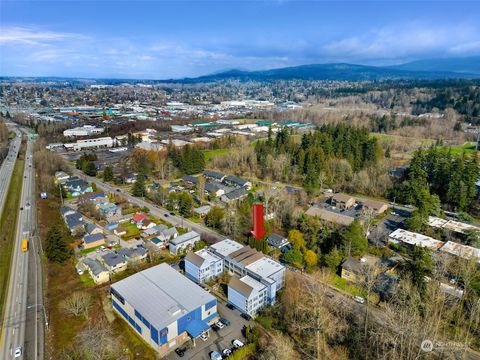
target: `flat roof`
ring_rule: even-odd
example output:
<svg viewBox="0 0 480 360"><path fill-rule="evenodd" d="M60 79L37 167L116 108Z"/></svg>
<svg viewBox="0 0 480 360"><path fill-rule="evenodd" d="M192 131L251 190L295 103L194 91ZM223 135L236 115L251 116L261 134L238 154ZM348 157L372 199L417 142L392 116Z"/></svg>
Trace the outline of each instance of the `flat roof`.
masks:
<svg viewBox="0 0 480 360"><path fill-rule="evenodd" d="M215 300L215 297L210 294L168 265L166 264L161 264L137 273L125 279L111 285L111 288L117 292L136 310L154 326L157 330L161 330L171 324L184 315L196 309L205 304Z"/></svg>
<svg viewBox="0 0 480 360"><path fill-rule="evenodd" d="M312 206L305 213L306 215L311 216L317 216L321 219L326 221L335 223L347 226L351 224L354 220L354 218L350 216L344 215L337 213L318 207Z"/></svg>
<svg viewBox="0 0 480 360"><path fill-rule="evenodd" d="M457 256L461 257L468 260L473 258L480 262L480 249L465 245L453 242L454 241L447 241L440 249L440 251L448 253Z"/></svg>
<svg viewBox="0 0 480 360"><path fill-rule="evenodd" d="M232 253L242 248L244 246L243 245L237 242L230 239L225 239L221 241L214 244L210 246L212 248L218 253L224 257L228 256Z"/></svg>
<svg viewBox="0 0 480 360"><path fill-rule="evenodd" d="M480 228L476 226L469 224L453 220L449 220L436 217L429 216L429 226L439 228L443 228L455 232L463 234L470 231L480 230Z"/></svg>
<svg viewBox="0 0 480 360"><path fill-rule="evenodd" d="M284 266L277 262L271 259L266 257L262 257L262 258L245 267L255 274L257 274L263 278L267 278L283 269Z"/></svg>
<svg viewBox="0 0 480 360"><path fill-rule="evenodd" d="M412 232L402 229L397 229L388 236L395 241L400 241L412 245L416 245L422 247L430 248L431 249L436 250L441 247L445 243L424 235Z"/></svg>

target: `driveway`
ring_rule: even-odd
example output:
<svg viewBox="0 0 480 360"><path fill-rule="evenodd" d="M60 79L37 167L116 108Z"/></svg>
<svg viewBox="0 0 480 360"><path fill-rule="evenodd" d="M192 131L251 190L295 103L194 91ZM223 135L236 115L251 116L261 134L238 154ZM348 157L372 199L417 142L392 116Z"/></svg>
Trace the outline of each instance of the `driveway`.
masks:
<svg viewBox="0 0 480 360"><path fill-rule="evenodd" d="M242 318L238 310L231 310L226 307L224 302L217 299L217 307L220 317L224 318L230 321L230 325L218 330L211 329L209 339L205 342L200 339L196 339L194 348L191 341L180 347L189 347L185 354L181 359L177 354L173 352L164 359L173 360L183 359L190 360L209 360L211 351L217 351L220 353L227 348L232 348L232 343L235 338L245 343L245 339L242 333L242 328L250 323Z"/></svg>

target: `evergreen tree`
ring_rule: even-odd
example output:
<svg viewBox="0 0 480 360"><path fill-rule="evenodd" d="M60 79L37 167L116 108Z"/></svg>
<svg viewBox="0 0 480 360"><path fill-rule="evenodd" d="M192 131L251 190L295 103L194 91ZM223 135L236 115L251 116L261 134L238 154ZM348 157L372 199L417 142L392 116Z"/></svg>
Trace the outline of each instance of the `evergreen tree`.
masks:
<svg viewBox="0 0 480 360"><path fill-rule="evenodd" d="M182 192L179 198L179 211L182 216L187 217L187 218L192 216L193 200L191 195L186 192Z"/></svg>
<svg viewBox="0 0 480 360"><path fill-rule="evenodd" d="M103 177L104 181L109 182L107 181L112 181L114 176L112 167L110 166L106 166L103 172Z"/></svg>
<svg viewBox="0 0 480 360"><path fill-rule="evenodd" d="M62 228L59 224L56 224L51 227L47 233L46 240L46 254L47 258L51 261L63 263L66 260L72 255L72 250L67 244L65 240L65 233Z"/></svg>
<svg viewBox="0 0 480 360"><path fill-rule="evenodd" d="M433 263L430 251L426 248L415 246L414 247L410 254L410 258L406 264L406 270L412 282L419 290L422 294L425 290L426 286L426 280L425 278L431 274L433 267Z"/></svg>
<svg viewBox="0 0 480 360"><path fill-rule="evenodd" d="M214 205L207 214L205 218L205 224L210 227L217 229L220 229L223 220L225 216L225 211L222 207Z"/></svg>
<svg viewBox="0 0 480 360"><path fill-rule="evenodd" d="M363 255L366 251L368 247L368 241L364 233L362 226L356 218L345 230L342 234L343 244L343 250L346 256L359 256Z"/></svg>
<svg viewBox="0 0 480 360"><path fill-rule="evenodd" d="M132 190L132 194L137 197L144 197L146 193L145 183L143 174L139 173L136 178L136 180L133 186Z"/></svg>
<svg viewBox="0 0 480 360"><path fill-rule="evenodd" d="M95 176L97 175L97 171L95 163L89 161L89 162L86 163L85 169L84 171L86 175L91 176Z"/></svg>

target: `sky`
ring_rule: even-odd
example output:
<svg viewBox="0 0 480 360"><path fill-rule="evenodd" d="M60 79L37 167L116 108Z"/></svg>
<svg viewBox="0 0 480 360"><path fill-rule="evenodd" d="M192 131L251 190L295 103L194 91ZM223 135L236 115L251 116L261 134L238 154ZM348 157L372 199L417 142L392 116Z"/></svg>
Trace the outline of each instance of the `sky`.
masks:
<svg viewBox="0 0 480 360"><path fill-rule="evenodd" d="M279 0L155 1L128 0L78 1L74 0L46 1L0 0L0 76L54 76L100 78L168 79L203 75L229 69L258 70L305 64L340 62L374 65L391 65L424 58L480 56L480 1L395 1L391 0L375 1L312 1Z"/></svg>

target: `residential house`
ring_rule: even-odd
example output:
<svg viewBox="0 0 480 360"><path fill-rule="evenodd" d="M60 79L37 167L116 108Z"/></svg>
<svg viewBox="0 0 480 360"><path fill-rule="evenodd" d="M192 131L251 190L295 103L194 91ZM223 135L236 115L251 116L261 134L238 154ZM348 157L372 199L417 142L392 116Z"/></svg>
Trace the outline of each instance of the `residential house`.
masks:
<svg viewBox="0 0 480 360"><path fill-rule="evenodd" d="M176 255L183 251L184 251L190 248L193 248L196 242L200 241L200 234L194 231L189 232L184 234L176 237L169 242L169 250L172 254Z"/></svg>
<svg viewBox="0 0 480 360"><path fill-rule="evenodd" d="M205 185L205 191L208 195L216 197L221 197L224 193L225 195L225 191L214 184L209 182L206 182Z"/></svg>
<svg viewBox="0 0 480 360"><path fill-rule="evenodd" d="M88 234L83 237L83 245L84 249L88 249L96 247L103 245L105 245L105 239L103 234L101 233L97 233L93 234Z"/></svg>
<svg viewBox="0 0 480 360"><path fill-rule="evenodd" d="M249 181L238 177L233 175L229 175L225 177L223 181L224 182L227 184L238 187L243 187L247 189L247 190L251 189L252 185L253 184Z"/></svg>
<svg viewBox="0 0 480 360"><path fill-rule="evenodd" d="M98 261L94 259L87 257L86 257L80 261L83 265L88 271L93 280L97 285L105 283L109 281L109 273L107 269Z"/></svg>
<svg viewBox="0 0 480 360"><path fill-rule="evenodd" d="M375 214L378 215L383 214L388 208L388 204L380 201L371 200L367 199L363 199L358 202L362 205L363 209L371 211Z"/></svg>
<svg viewBox="0 0 480 360"><path fill-rule="evenodd" d="M80 179L71 179L67 181L66 181L64 185L66 189L73 197L77 197L81 195L89 192L93 192L93 190L91 186L85 181Z"/></svg>
<svg viewBox="0 0 480 360"><path fill-rule="evenodd" d="M346 194L338 193L339 194L334 194L331 199L331 205L335 207L340 209L345 210L349 209L355 205L355 198L351 196Z"/></svg>
<svg viewBox="0 0 480 360"><path fill-rule="evenodd" d="M55 174L55 178L58 183L63 184L71 177L69 175L62 171L57 171Z"/></svg>
<svg viewBox="0 0 480 360"><path fill-rule="evenodd" d="M116 215L120 212L120 208L116 205L113 203L108 202L104 202L104 203L99 204L98 203L97 208L101 214L108 218Z"/></svg>
<svg viewBox="0 0 480 360"><path fill-rule="evenodd" d="M138 225L142 220L147 219L148 219L148 216L146 214L142 213L139 213L132 217L132 223L136 223L138 227Z"/></svg>
<svg viewBox="0 0 480 360"><path fill-rule="evenodd" d="M268 238L267 240L270 247L277 249L280 249L290 244L287 238L278 234L272 233Z"/></svg>
<svg viewBox="0 0 480 360"><path fill-rule="evenodd" d="M117 273L126 270L127 266L127 260L124 258L125 257L114 252L108 252L101 257L104 264L107 269L110 273Z"/></svg>
<svg viewBox="0 0 480 360"><path fill-rule="evenodd" d="M127 234L127 228L123 226L118 226L118 227L114 229L114 234L118 236L122 236Z"/></svg>
<svg viewBox="0 0 480 360"><path fill-rule="evenodd" d="M86 232L89 234L103 234L103 230L98 226L94 224L88 223L86 226Z"/></svg>
<svg viewBox="0 0 480 360"><path fill-rule="evenodd" d="M67 226L69 230L72 235L78 235L84 233L85 229L85 223L81 214L80 214L76 212L72 214L70 214L65 216L65 221Z"/></svg>
<svg viewBox="0 0 480 360"><path fill-rule="evenodd" d="M226 176L225 174L213 171L207 170L206 169L203 173L203 174L205 177L205 178L213 180L218 182L222 182Z"/></svg>
<svg viewBox="0 0 480 360"><path fill-rule="evenodd" d="M118 222L110 222L105 225L105 230L110 231L117 229L119 226Z"/></svg>
<svg viewBox="0 0 480 360"><path fill-rule="evenodd" d="M189 175L182 177L182 181L186 184L191 185L196 185L198 181L198 178L194 176Z"/></svg>
<svg viewBox="0 0 480 360"><path fill-rule="evenodd" d="M358 259L350 257L344 260L341 266L341 277L346 280L355 283L361 281L366 274L369 269L377 269L380 262L380 259L376 257L368 255Z"/></svg>
<svg viewBox="0 0 480 360"><path fill-rule="evenodd" d="M210 205L205 205L194 209L193 212L201 217L202 217L206 216L209 211L210 211L211 207Z"/></svg>
<svg viewBox="0 0 480 360"><path fill-rule="evenodd" d="M144 261L147 257L147 252L145 248L141 246L139 246L135 248L122 248L117 251L119 255L124 257L127 261L128 262L137 262Z"/></svg>
<svg viewBox="0 0 480 360"><path fill-rule="evenodd" d="M202 334L209 331L210 327L218 318L216 298L166 264L160 264L126 278L111 285L112 303L115 312L121 316L143 340L163 357L176 347L181 345L189 339L195 340Z"/></svg>
<svg viewBox="0 0 480 360"><path fill-rule="evenodd" d="M66 216L73 214L77 213L76 212L74 209L68 206L63 206L60 208L60 212L63 218L65 219Z"/></svg>
<svg viewBox="0 0 480 360"><path fill-rule="evenodd" d="M221 196L221 200L226 203L230 203L230 202L239 200L244 197L247 196L247 192L245 187L242 187L235 189Z"/></svg>
<svg viewBox="0 0 480 360"><path fill-rule="evenodd" d="M314 217L318 217L319 219L339 225L346 226L350 225L355 219L353 217L338 213L322 208L316 206L312 206L304 213L308 216Z"/></svg>
<svg viewBox="0 0 480 360"><path fill-rule="evenodd" d="M142 230L146 230L152 228L156 226L156 224L147 218L142 220L138 223L137 222L137 227Z"/></svg>

